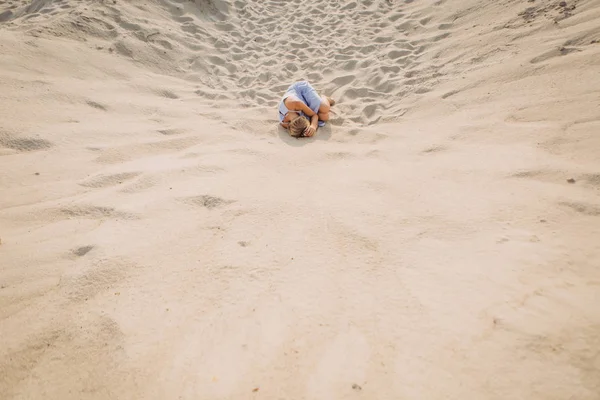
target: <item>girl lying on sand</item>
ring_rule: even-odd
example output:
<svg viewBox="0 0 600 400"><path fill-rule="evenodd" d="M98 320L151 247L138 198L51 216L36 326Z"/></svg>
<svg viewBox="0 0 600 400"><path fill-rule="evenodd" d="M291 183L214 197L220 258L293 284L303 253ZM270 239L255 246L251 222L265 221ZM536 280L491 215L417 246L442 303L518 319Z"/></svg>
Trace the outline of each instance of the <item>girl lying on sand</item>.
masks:
<svg viewBox="0 0 600 400"><path fill-rule="evenodd" d="M290 135L294 137L310 137L314 135L319 126L324 126L326 121L330 118L329 114L331 106L336 103L332 98L324 96L320 96L308 81L298 81L291 85L284 94L278 106L280 124L285 128L289 129ZM308 119L310 117L310 124Z"/></svg>

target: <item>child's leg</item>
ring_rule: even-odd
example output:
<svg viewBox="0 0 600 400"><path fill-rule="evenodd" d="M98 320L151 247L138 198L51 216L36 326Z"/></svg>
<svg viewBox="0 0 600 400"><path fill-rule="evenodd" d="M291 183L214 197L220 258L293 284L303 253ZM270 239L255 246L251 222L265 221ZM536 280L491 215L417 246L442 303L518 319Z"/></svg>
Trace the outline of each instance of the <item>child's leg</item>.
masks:
<svg viewBox="0 0 600 400"><path fill-rule="evenodd" d="M332 104L329 97L324 96L320 96L308 81L303 81L301 85L302 85L302 98L310 109L317 113L319 118L319 126L323 126L330 118L329 112Z"/></svg>
<svg viewBox="0 0 600 400"><path fill-rule="evenodd" d="M325 96L321 96L320 99L321 99L321 103L319 107L318 112L319 120L324 121L328 121L330 117L330 113L331 105L330 100L329 98Z"/></svg>
<svg viewBox="0 0 600 400"><path fill-rule="evenodd" d="M305 103L313 112L317 113L321 105L321 98L316 91L308 81L301 81L300 92L301 98Z"/></svg>

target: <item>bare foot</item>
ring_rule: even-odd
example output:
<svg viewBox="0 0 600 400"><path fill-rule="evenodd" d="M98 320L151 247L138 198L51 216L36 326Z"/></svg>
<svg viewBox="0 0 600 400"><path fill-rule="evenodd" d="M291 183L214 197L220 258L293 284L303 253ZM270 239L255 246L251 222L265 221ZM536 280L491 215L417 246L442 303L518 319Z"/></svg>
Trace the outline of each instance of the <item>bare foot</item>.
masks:
<svg viewBox="0 0 600 400"><path fill-rule="evenodd" d="M334 99L328 96L327 97L327 98L330 104L330 106L334 106L336 102Z"/></svg>

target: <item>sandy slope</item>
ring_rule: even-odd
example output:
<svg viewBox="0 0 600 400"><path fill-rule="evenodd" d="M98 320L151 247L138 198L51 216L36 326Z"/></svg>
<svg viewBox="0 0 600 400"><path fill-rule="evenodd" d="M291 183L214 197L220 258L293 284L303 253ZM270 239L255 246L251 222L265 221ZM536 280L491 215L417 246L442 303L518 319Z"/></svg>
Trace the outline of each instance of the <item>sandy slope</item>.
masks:
<svg viewBox="0 0 600 400"><path fill-rule="evenodd" d="M600 1L548 1L250 0L244 1L0 0L0 399L545 399L598 399L600 387ZM310 140L294 140L277 126L275 106L287 84L303 77L338 100L335 119Z"/></svg>

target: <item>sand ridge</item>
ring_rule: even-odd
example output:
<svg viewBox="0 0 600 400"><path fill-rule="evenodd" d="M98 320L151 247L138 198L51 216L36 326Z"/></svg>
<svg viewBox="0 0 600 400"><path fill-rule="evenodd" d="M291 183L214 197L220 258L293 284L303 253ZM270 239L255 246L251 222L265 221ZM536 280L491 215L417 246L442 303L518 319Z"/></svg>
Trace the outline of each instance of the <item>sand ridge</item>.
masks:
<svg viewBox="0 0 600 400"><path fill-rule="evenodd" d="M341 0L331 1L119 0L0 0L0 374L0 398L123 399L232 399L463 398L595 399L600 392L599 337L600 181L599 177L600 7L597 1L458 1ZM277 125L275 104L290 82L304 78L337 100L334 118L311 139L295 140Z"/></svg>

